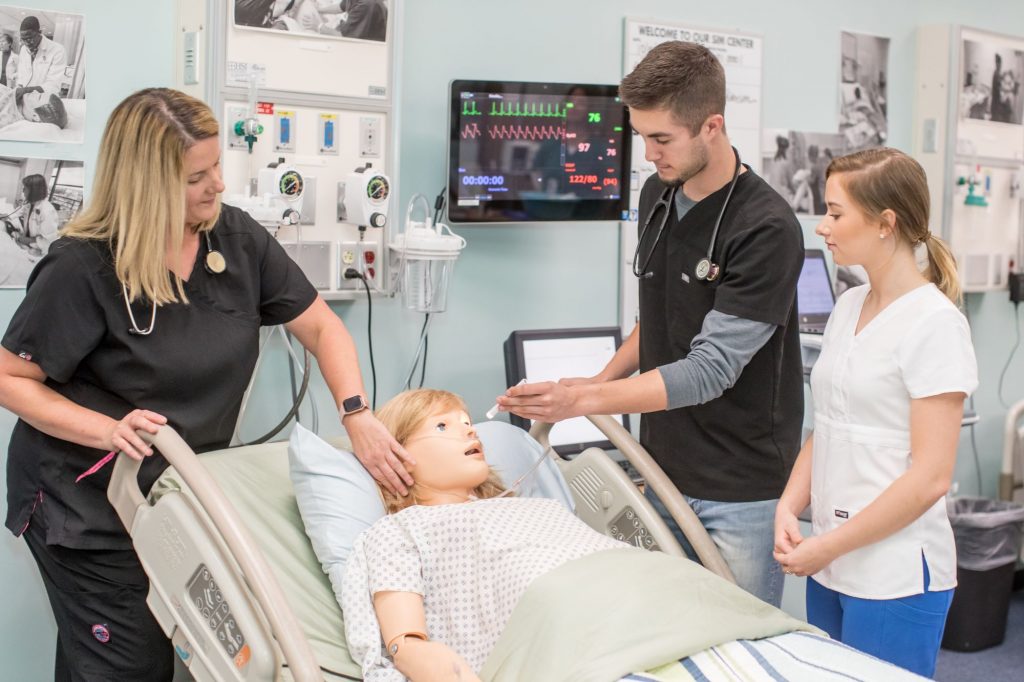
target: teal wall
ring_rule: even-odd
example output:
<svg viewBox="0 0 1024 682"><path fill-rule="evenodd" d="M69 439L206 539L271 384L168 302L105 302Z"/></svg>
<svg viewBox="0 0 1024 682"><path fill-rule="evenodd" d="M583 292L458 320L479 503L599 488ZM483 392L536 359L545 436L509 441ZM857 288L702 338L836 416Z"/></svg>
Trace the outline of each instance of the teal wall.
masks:
<svg viewBox="0 0 1024 682"><path fill-rule="evenodd" d="M401 0L405 36L400 56L399 195L393 214L401 217L413 192L436 195L444 181L447 128L447 83L454 78L617 82L621 75L623 17L631 16L758 33L764 36L763 126L832 131L836 126L839 30L848 30L891 37L889 95L891 145L910 148L915 28L924 23L955 23L1024 36L1024 3L1014 0L974 3L951 0L863 0L855 4L833 0L726 0L716 3L682 3L677 0L519 0L511 2ZM465 395L475 416L482 415L505 384L500 344L513 329L609 325L617 323L618 227L612 223L462 227L468 246L456 267L447 312L433 320L427 382ZM170 0L86 0L55 2L23 0L25 6L86 13L88 37L88 128L84 146L0 143L0 155L52 156L86 160L88 176L107 114L122 97L141 86L170 84L172 78L174 3ZM31 561L23 544L0 532L0 583L8 587L0 622L0 679L44 680L52 666L53 626ZM1014 340L1013 311L1004 293L971 296L968 302L982 377L975 406L983 419L976 430L986 496L994 494L1005 411L996 395L997 378ZM376 300L372 311L380 397L394 395L407 374L422 317L404 311L397 300ZM243 435L251 436L285 408L286 376L273 356L258 383L254 411ZM333 304L357 340L369 389L365 302ZM1004 393L1008 403L1024 397L1024 358L1016 358L1008 372ZM969 445L965 439L956 475L962 492L974 492L976 483ZM340 431L321 380L314 385L323 433ZM0 327L5 326L23 294L0 290ZM0 440L7 441L14 419L0 412ZM816 243L812 223L804 224L808 245Z"/></svg>

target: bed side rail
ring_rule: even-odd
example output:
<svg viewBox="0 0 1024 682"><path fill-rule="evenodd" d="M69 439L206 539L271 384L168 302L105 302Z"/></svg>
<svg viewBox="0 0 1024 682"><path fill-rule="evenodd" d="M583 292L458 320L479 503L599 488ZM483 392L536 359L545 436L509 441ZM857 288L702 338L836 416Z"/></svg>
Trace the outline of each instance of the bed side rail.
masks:
<svg viewBox="0 0 1024 682"><path fill-rule="evenodd" d="M1004 424L1003 455L1002 466L998 482L998 499L1013 502L1015 491L1021 489L1024 485L1020 480L1022 476L1020 470L1024 465L1019 453L1024 452L1024 445L1019 424L1024 414L1024 399L1011 406L1007 412Z"/></svg>
<svg viewBox="0 0 1024 682"><path fill-rule="evenodd" d="M263 613L295 680L301 682L322 680L323 676L312 650L273 573L238 514L192 450L170 426L162 426L156 434L136 432L148 443L155 447L179 473L196 497L226 545ZM149 506L137 483L137 476L141 463L120 452L114 465L107 496L128 530L134 529L139 512Z"/></svg>
<svg viewBox="0 0 1024 682"><path fill-rule="evenodd" d="M635 468L657 495L673 517L704 566L716 574L734 583L736 579L696 515L662 469L645 450L619 422L607 415L587 415L588 419L607 436L611 442ZM552 424L535 422L529 433L545 448L557 458L549 442L549 435Z"/></svg>

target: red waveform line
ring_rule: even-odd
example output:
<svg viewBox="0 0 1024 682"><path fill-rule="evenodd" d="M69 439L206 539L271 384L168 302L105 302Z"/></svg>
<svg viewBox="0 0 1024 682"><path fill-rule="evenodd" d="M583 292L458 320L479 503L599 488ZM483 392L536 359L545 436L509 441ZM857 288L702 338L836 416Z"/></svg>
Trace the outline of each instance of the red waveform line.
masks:
<svg viewBox="0 0 1024 682"><path fill-rule="evenodd" d="M564 127L555 125L496 125L487 127L487 132L492 139L527 139L531 140L562 139L565 135Z"/></svg>
<svg viewBox="0 0 1024 682"><path fill-rule="evenodd" d="M482 134L477 123L466 124L463 128L460 134L462 139L470 138L474 139Z"/></svg>

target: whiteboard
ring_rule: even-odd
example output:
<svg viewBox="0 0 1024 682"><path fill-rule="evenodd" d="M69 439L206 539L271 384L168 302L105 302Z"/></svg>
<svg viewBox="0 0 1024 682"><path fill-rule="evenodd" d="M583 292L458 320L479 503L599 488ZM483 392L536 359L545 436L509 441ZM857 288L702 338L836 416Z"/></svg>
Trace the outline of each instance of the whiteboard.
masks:
<svg viewBox="0 0 1024 682"><path fill-rule="evenodd" d="M756 171L760 171L763 50L763 37L754 34L703 28L681 24L626 18L624 28L623 55L623 75L629 74L654 46L666 41L679 40L701 44L711 50L723 65L726 77L726 104L725 117L728 136L745 163ZM655 167L644 159L644 142L634 134L632 149L630 184L630 220L620 222L621 265L620 272L620 322L624 338L631 332L638 318L638 283L632 271L632 262L637 240L638 216L640 190L649 176L655 172Z"/></svg>

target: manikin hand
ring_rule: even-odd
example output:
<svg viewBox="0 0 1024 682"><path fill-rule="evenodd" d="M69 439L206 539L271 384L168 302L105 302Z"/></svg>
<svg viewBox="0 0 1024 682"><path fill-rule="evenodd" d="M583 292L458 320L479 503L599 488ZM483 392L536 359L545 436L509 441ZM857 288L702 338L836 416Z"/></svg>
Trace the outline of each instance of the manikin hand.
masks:
<svg viewBox="0 0 1024 682"><path fill-rule="evenodd" d="M106 439L105 447L114 452L121 451L136 460L141 460L145 457L153 454L152 450L135 431L141 430L154 435L161 426L167 423L166 417L148 410L136 409L124 416L121 420L114 423Z"/></svg>
<svg viewBox="0 0 1024 682"><path fill-rule="evenodd" d="M395 494L405 496L408 492L407 486L413 485L413 480L402 460L413 466L416 462L367 408L359 412L345 416L342 419L352 445L353 452L374 479Z"/></svg>
<svg viewBox="0 0 1024 682"><path fill-rule="evenodd" d="M395 666L412 682L481 682L479 678L462 658L449 647L441 642L407 639L394 659Z"/></svg>

